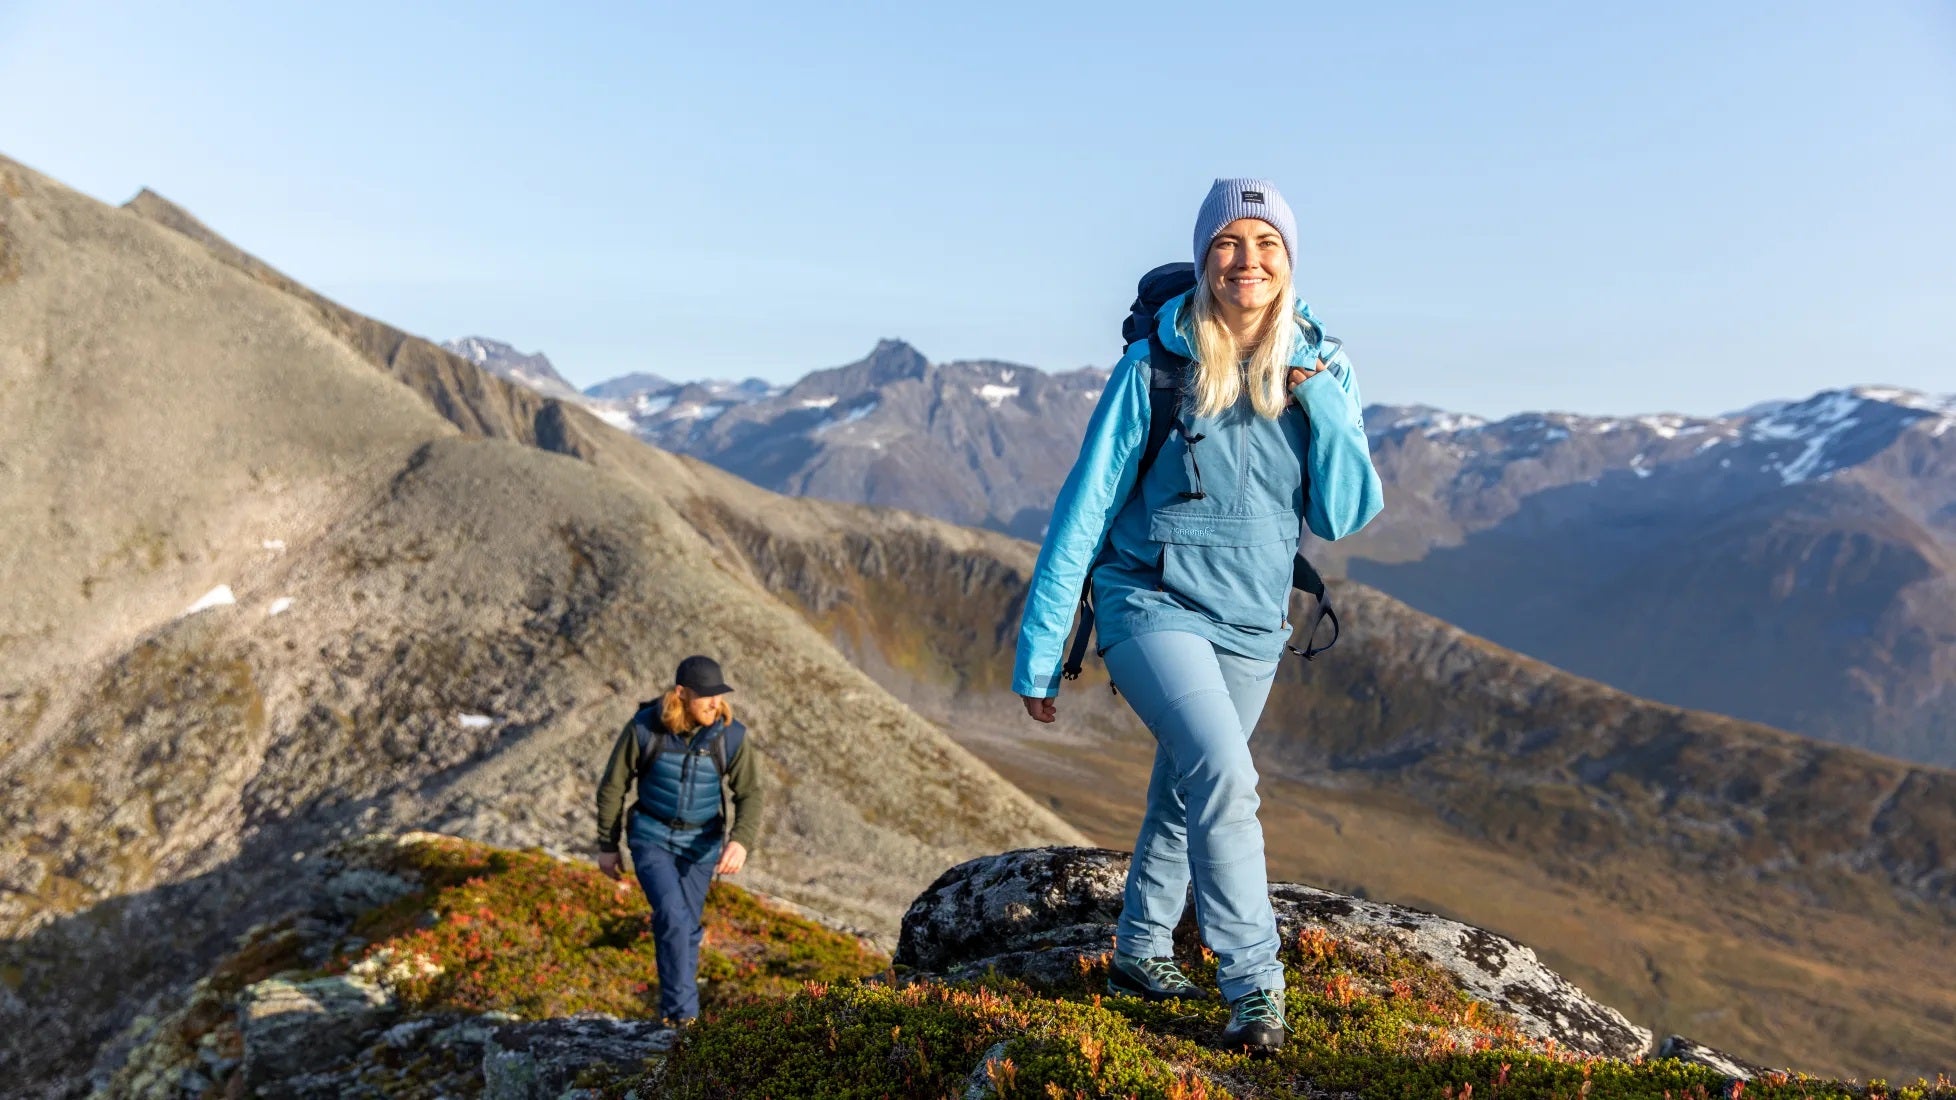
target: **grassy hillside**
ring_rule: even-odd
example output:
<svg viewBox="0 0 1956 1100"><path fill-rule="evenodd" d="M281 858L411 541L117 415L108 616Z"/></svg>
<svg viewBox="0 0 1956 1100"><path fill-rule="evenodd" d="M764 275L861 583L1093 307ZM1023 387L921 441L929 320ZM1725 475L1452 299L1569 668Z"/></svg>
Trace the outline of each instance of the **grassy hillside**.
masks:
<svg viewBox="0 0 1956 1100"><path fill-rule="evenodd" d="M1212 1050L1208 1042L1227 1014L1222 1004L1100 997L1106 959L1083 955L1077 980L1044 989L1001 978L951 984L888 969L888 959L841 935L721 882L708 896L703 1020L663 1056L589 1066L580 1082L602 1097L1060 1097L1237 1098L1454 1096L1636 1098L1737 1096L1715 1071L1671 1061L1625 1062L1570 1053L1524 1037L1510 1019L1465 995L1452 975L1395 949L1308 929L1284 946L1291 1038L1281 1054L1262 1061ZM595 1010L628 1019L652 1014L656 1001L646 909L638 890L601 877L591 866L430 835L371 839L332 852L339 876L314 881L329 893L354 876L402 884L396 894L332 927L315 916L256 928L171 1013L138 1028L128 1063L107 1083L106 1100L166 1094L190 1073L214 1095L287 1084L264 1071L263 1041L302 1055L285 1066L320 1087L378 1097L479 1094L485 1085L485 1049L497 1049L499 1028ZM251 1008L273 992L332 988L338 980L368 992L369 1002L314 1016L311 1036L264 1032ZM1835 1097L1949 1098L1948 1085L1855 1086L1776 1074L1747 1083L1743 1095L1812 1099ZM1200 981L1212 981L1214 962L1191 950L1184 962Z"/></svg>

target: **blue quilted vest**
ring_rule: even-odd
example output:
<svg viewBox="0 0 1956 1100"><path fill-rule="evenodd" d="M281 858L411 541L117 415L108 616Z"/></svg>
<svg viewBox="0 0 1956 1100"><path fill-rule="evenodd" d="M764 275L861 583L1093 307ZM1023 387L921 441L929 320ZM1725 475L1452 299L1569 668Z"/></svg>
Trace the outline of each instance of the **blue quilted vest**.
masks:
<svg viewBox="0 0 1956 1100"><path fill-rule="evenodd" d="M676 832L702 829L718 823L723 816L721 780L726 763L746 732L739 722L717 722L686 737L667 732L654 713L641 713L635 727L641 753L637 781L637 807L640 812Z"/></svg>

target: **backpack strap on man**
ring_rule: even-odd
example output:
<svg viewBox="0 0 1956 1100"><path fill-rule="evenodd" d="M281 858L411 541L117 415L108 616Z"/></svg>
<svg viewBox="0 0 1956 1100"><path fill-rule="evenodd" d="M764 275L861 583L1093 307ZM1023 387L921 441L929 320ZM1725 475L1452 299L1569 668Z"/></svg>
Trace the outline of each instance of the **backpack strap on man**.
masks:
<svg viewBox="0 0 1956 1100"><path fill-rule="evenodd" d="M646 713L661 705L658 700L641 702L632 720L632 726L638 750L638 766L634 773L634 777L648 766L648 756L656 756L663 746L663 739L652 729Z"/></svg>
<svg viewBox="0 0 1956 1100"><path fill-rule="evenodd" d="M745 728L738 720L731 721L720 735L716 736L712 743L712 748L716 764L723 778L729 775L730 760L738 751L744 740Z"/></svg>
<svg viewBox="0 0 1956 1100"><path fill-rule="evenodd" d="M730 761L743 743L746 731L743 724L734 719L724 730L710 738L708 747L723 778L729 773ZM639 771L649 766L648 756L655 757L666 749L666 740L651 728L643 716L645 710L657 703L641 703L640 710L634 717L633 727L639 750Z"/></svg>

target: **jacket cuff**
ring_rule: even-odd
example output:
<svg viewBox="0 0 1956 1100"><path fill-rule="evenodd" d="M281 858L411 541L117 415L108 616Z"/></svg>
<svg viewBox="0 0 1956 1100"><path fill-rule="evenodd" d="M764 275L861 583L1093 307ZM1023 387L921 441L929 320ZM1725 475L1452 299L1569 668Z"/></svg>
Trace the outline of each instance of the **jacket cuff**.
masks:
<svg viewBox="0 0 1956 1100"><path fill-rule="evenodd" d="M1307 412L1315 414L1350 413L1351 399L1331 369L1327 368L1307 378L1292 389L1293 395Z"/></svg>
<svg viewBox="0 0 1956 1100"><path fill-rule="evenodd" d="M614 840L609 841L601 839L598 843L598 851L602 854L618 854L620 851L620 845L618 841Z"/></svg>
<svg viewBox="0 0 1956 1100"><path fill-rule="evenodd" d="M1048 674L1044 676L1034 675L1015 680L1012 690L1018 695L1036 698L1054 698L1058 693L1060 678L1058 674Z"/></svg>

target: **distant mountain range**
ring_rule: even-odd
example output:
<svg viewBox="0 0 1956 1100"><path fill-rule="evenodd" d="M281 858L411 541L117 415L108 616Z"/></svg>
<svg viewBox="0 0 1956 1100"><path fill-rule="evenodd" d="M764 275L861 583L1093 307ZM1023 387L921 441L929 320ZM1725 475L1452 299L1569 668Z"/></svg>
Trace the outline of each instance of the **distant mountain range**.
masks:
<svg viewBox="0 0 1956 1100"><path fill-rule="evenodd" d="M1423 406L1372 406L1366 418L1389 503L1381 520L1352 540L1311 550L1315 560L1507 646L1648 697L1726 713L1926 762L1956 763L1956 397L1865 385L1792 401L1768 401L1725 416L1524 414L1495 421ZM1093 368L1053 375L1022 365L988 361L933 364L910 345L887 339L856 364L811 372L795 384L611 382L587 390L587 400L623 401L632 432L658 446L703 458L773 491L903 508L1037 540L1108 373Z"/></svg>
<svg viewBox="0 0 1956 1100"><path fill-rule="evenodd" d="M460 340L445 342L442 348L498 376L550 397L571 400L581 400L583 396L576 388L558 374L547 357L542 354L522 354L509 344L481 337L470 337Z"/></svg>
<svg viewBox="0 0 1956 1100"><path fill-rule="evenodd" d="M125 1064L134 1039L248 926L309 899L307 867L340 838L428 826L504 844L589 852L591 777L622 721L688 651L724 656L773 789L767 838L741 879L879 935L944 866L980 852L1083 839L1100 800L1139 805L1150 740L1094 667L1065 693L1058 728L1028 723L1008 692L1010 643L1036 546L914 513L771 494L706 462L641 444L570 401L546 397L299 285L155 194L112 209L0 156L0 387L25 413L0 419L0 559L17 583L0 606L0 1022L10 1096L73 1096ZM1956 916L1956 774L1642 700L1524 658L1352 582L1344 590L1353 633L1327 661L1285 663L1256 743L1273 858L1306 860L1369 889L1426 899L1498 929L1516 925L1653 1022L1689 1023L1708 1040L1833 1072L1932 1071L1955 1057L1956 957L1944 949ZM912 462L1092 396L1004 364L930 367L890 346L882 362L753 402L818 401L824 447L888 413L921 417L934 430Z"/></svg>

